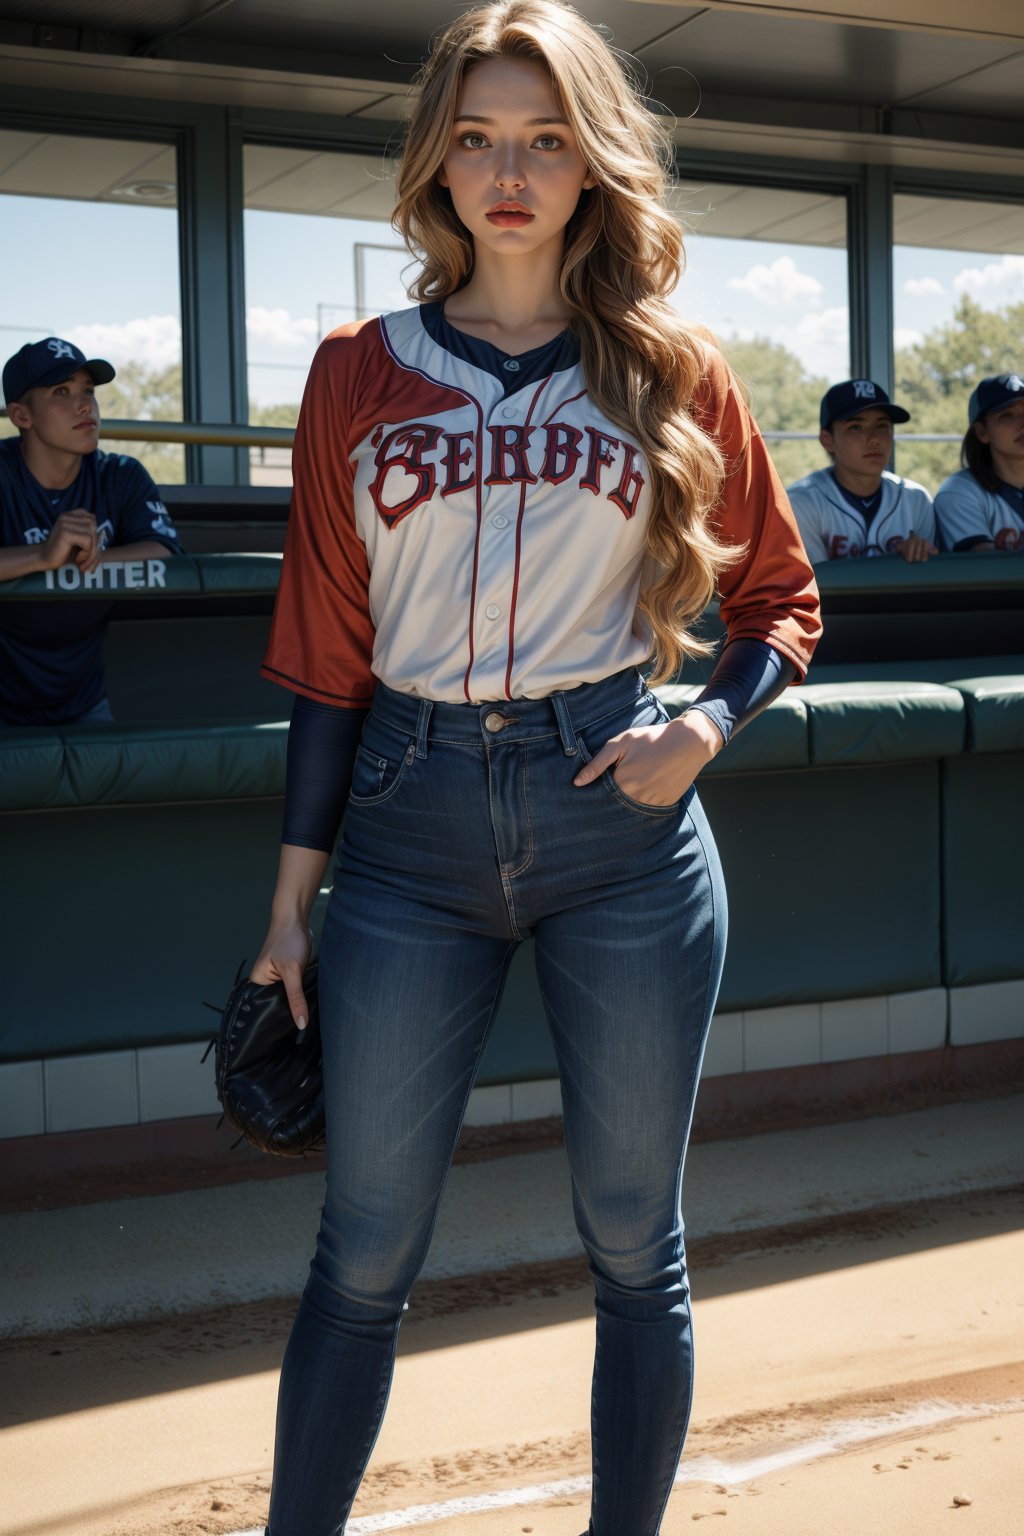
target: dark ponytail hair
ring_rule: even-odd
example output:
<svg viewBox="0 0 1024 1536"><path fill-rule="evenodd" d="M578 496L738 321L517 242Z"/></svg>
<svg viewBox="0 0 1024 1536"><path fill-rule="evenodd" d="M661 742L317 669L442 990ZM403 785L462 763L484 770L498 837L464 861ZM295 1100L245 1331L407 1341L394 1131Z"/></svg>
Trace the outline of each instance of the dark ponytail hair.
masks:
<svg viewBox="0 0 1024 1536"><path fill-rule="evenodd" d="M961 449L961 465L970 472L984 489L993 492L998 491L999 481L994 469L990 444L984 442L978 437L973 423L968 429L963 439Z"/></svg>

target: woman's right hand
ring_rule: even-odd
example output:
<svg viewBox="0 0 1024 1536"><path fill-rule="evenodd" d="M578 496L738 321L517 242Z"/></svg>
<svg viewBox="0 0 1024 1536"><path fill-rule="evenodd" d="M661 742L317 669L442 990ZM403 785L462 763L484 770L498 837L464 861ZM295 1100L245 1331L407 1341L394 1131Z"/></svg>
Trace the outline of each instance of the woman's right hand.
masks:
<svg viewBox="0 0 1024 1536"><path fill-rule="evenodd" d="M312 931L296 919L271 926L259 955L250 972L250 980L261 985L281 981L284 985L293 1019L300 1030L305 1028L309 1017L309 1010L302 986L302 979L312 946Z"/></svg>

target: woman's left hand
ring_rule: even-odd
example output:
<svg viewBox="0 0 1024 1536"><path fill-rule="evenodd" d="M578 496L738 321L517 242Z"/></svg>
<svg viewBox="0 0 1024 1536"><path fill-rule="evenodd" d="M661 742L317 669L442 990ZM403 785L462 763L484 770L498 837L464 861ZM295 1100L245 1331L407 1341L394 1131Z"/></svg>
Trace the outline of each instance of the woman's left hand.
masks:
<svg viewBox="0 0 1024 1536"><path fill-rule="evenodd" d="M614 768L614 779L624 794L642 804L660 806L673 805L686 793L699 772L724 746L722 735L707 715L700 711L692 711L664 724L624 731L609 739L599 752L573 778L578 788L591 784L610 768Z"/></svg>

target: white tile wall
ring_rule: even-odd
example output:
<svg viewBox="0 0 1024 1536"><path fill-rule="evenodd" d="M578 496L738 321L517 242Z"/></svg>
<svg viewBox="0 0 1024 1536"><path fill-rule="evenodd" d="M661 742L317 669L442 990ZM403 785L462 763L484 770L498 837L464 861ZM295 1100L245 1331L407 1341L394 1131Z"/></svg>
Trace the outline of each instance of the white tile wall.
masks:
<svg viewBox="0 0 1024 1536"><path fill-rule="evenodd" d="M818 1063L821 1059L821 1004L810 1003L744 1011L744 1070L749 1071L773 1069Z"/></svg>
<svg viewBox="0 0 1024 1536"><path fill-rule="evenodd" d="M950 989L950 1038L953 1046L1024 1037L1024 979L1005 982Z"/></svg>
<svg viewBox="0 0 1024 1536"><path fill-rule="evenodd" d="M512 1096L510 1084L472 1089L464 1123L469 1126L502 1124L512 1120Z"/></svg>
<svg viewBox="0 0 1024 1536"><path fill-rule="evenodd" d="M739 1012L716 1014L713 1019L706 1047L702 1069L702 1077L708 1077L743 1072L743 1014Z"/></svg>
<svg viewBox="0 0 1024 1536"><path fill-rule="evenodd" d="M0 1065L0 1138L6 1138L40 1134L45 1131L44 1090L44 1078L42 1061L28 1061Z"/></svg>
<svg viewBox="0 0 1024 1536"><path fill-rule="evenodd" d="M931 1049L945 1044L948 1007L952 1042L955 1046L1024 1036L1024 980L952 990L939 987L889 996L797 1005L715 1015L702 1069L705 1077ZM217 1113L211 1057L201 1064L202 1042L0 1065L0 1138ZM467 1125L494 1125L560 1113L559 1084L555 1078L536 1082L478 1088L470 1096Z"/></svg>
<svg viewBox="0 0 1024 1536"><path fill-rule="evenodd" d="M44 1064L46 1128L49 1133L135 1123L139 1120L136 1052L128 1050L86 1054L47 1060Z"/></svg>
<svg viewBox="0 0 1024 1536"><path fill-rule="evenodd" d="M913 992L890 995L888 999L888 1054L894 1054L939 1048L945 1044L947 1020L947 991L943 986Z"/></svg>
<svg viewBox="0 0 1024 1536"><path fill-rule="evenodd" d="M888 999L884 996L825 1001L821 1005L821 1062L834 1062L886 1054L888 1047Z"/></svg>
<svg viewBox="0 0 1024 1536"><path fill-rule="evenodd" d="M189 1044L145 1048L138 1051L139 1117L142 1122L220 1112L214 1084L213 1052L202 1062L205 1045Z"/></svg>
<svg viewBox="0 0 1024 1536"><path fill-rule="evenodd" d="M516 1121L527 1120L561 1114L560 1084L558 1078L533 1082L511 1084L511 1120Z"/></svg>

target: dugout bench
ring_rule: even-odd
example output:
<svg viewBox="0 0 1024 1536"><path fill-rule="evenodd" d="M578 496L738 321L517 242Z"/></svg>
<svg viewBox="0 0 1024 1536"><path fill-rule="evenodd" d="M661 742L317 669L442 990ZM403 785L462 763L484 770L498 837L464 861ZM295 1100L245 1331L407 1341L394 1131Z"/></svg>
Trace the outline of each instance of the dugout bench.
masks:
<svg viewBox="0 0 1024 1536"><path fill-rule="evenodd" d="M740 1066L774 1064L767 1033L805 1004L1016 984L1024 978L1020 924L1024 829L1018 810L1024 766L1024 563L1004 555L942 557L923 566L876 560L820 569L827 634L806 685L788 690L703 774L701 791L725 864L730 900L730 941L719 1012L750 1019ZM13 1062L205 1040L211 1023L200 1002L224 997L239 959L252 957L263 936L277 861L289 698L257 675L279 571L278 554L196 553L102 590L38 575L0 586L0 601L110 600L115 607L106 650L115 723L44 730L0 730L0 814L7 955L0 1061ZM554 1076L553 1057L525 944L515 962L479 1083L529 1082ZM701 683L694 677L659 690L670 710L679 710Z"/></svg>

